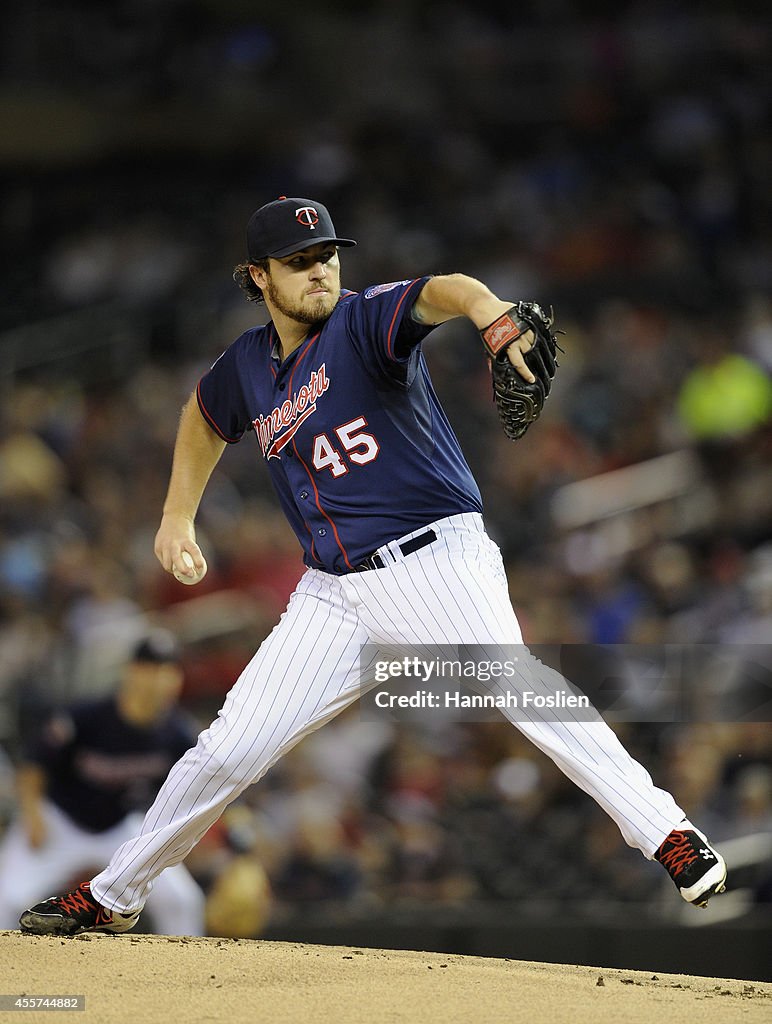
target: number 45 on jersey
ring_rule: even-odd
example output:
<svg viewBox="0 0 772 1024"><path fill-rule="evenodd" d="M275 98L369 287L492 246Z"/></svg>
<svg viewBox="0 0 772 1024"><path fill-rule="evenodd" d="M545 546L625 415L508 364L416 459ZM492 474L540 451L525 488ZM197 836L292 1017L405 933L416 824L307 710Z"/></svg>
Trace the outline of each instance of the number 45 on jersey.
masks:
<svg viewBox="0 0 772 1024"><path fill-rule="evenodd" d="M312 462L316 470L329 469L334 477L342 476L350 470L347 461L359 465L364 465L374 460L379 453L379 446L374 436L360 428L367 426L367 421L363 415L335 428L334 433L337 438L337 445L332 442L326 433L318 434L314 437Z"/></svg>

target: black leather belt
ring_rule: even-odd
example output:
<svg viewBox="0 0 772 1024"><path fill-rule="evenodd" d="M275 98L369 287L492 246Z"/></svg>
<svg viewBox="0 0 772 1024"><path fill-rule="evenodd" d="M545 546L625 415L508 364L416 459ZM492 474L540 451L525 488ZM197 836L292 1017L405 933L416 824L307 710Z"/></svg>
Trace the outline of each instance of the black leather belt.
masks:
<svg viewBox="0 0 772 1024"><path fill-rule="evenodd" d="M434 542L437 538L436 532L432 529L430 529L412 538L399 545L400 552L406 556ZM381 556L376 551L368 556L360 563L354 567L354 571L359 572L375 569L385 568L385 564Z"/></svg>

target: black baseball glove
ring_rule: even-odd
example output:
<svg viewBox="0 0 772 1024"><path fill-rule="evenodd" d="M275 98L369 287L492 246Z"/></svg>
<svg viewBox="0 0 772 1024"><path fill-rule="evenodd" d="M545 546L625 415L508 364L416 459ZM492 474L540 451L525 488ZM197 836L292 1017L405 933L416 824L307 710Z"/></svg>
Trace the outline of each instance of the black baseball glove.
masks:
<svg viewBox="0 0 772 1024"><path fill-rule="evenodd" d="M557 343L556 334L552 329L553 317L546 314L537 303L520 301L480 332L484 344L490 358L494 397L498 413L507 437L513 440L519 439L539 416L551 388L557 365L556 351L563 351ZM524 361L536 379L533 384L525 380L508 358L507 348L530 328L535 338L532 348L524 356Z"/></svg>

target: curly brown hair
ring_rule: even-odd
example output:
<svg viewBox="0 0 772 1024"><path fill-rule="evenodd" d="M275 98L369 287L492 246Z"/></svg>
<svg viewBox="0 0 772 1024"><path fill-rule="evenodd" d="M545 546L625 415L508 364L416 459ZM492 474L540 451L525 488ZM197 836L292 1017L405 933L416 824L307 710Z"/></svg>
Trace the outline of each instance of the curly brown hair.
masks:
<svg viewBox="0 0 772 1024"><path fill-rule="evenodd" d="M259 261L251 261L239 264L234 268L233 275L233 279L243 291L247 300L260 303L264 301L262 290L256 285L250 273L249 266L254 266L268 272L269 262L267 258Z"/></svg>

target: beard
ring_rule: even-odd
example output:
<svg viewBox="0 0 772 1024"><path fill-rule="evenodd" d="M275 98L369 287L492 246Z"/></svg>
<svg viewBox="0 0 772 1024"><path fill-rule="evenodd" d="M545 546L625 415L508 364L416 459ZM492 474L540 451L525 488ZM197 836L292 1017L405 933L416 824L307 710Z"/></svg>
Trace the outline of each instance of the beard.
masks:
<svg viewBox="0 0 772 1024"><path fill-rule="evenodd" d="M292 302L279 295L273 281L269 278L264 290L267 297L278 312L300 323L311 325L324 321L329 318L339 298L332 292L308 299L304 302Z"/></svg>

